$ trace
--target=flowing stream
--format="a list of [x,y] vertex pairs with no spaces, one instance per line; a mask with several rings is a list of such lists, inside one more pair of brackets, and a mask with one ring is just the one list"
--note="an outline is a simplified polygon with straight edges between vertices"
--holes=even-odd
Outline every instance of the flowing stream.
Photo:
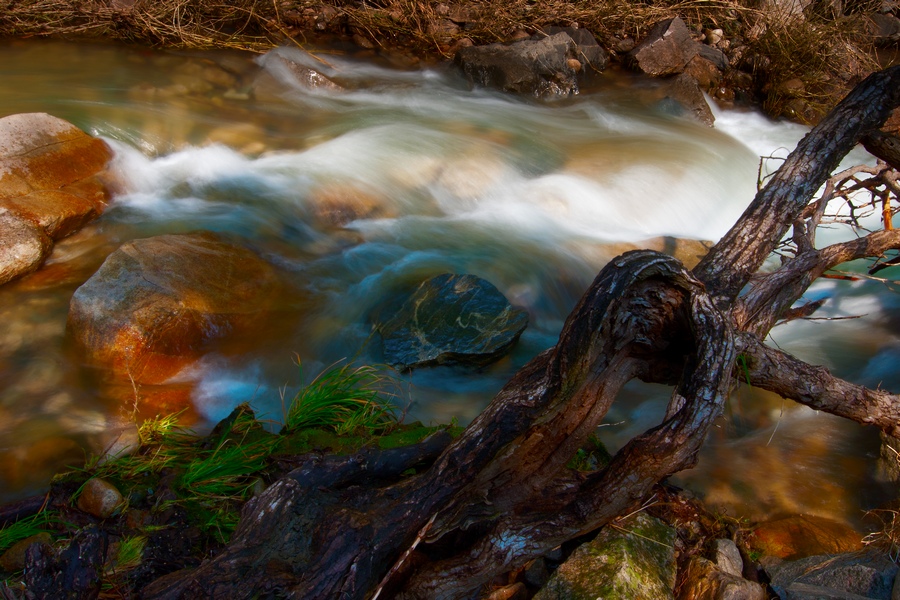
[[[0,502],[40,490],[57,467],[108,447],[133,408],[88,376],[66,343],[65,320],[71,295],[123,241],[166,233],[213,230],[240,237],[296,279],[298,291],[268,329],[213,350],[167,387],[188,393],[200,432],[245,400],[263,417],[277,421],[292,390],[323,368],[340,360],[376,363],[381,359],[367,316],[399,289],[441,272],[473,273],[495,284],[515,305],[528,309],[530,324],[510,357],[479,371],[439,367],[400,376],[399,400],[409,420],[468,423],[522,364],[554,343],[567,314],[603,264],[618,253],[649,241],[661,247],[720,238],[755,194],[760,155],[786,155],[806,129],[745,111],[718,112],[714,130],[674,115],[653,82],[627,74],[605,73],[572,100],[539,103],[485,91],[470,91],[455,74],[441,67],[399,67],[386,60],[324,51],[315,58],[290,48],[259,57],[240,53],[161,52],[127,47],[27,40],[0,44],[0,115],[47,111],[109,141],[124,189],[104,216],[60,244],[42,271],[0,289]],[[815,513],[854,523],[881,497],[874,473],[878,433],[744,386],[730,401],[695,470],[675,480],[738,517],[756,518],[786,512]],[[795,322],[772,330],[772,343],[850,379],[900,390],[898,326],[900,295],[881,282],[825,280],[811,288],[807,299],[829,298],[817,316],[861,318]],[[661,417],[669,391],[661,386],[631,384],[609,414],[601,436],[614,449]],[[282,55],[320,70],[343,88],[310,88],[280,59]],[[323,221],[319,209],[334,198],[355,203],[360,217],[338,227]],[[829,241],[853,234],[838,227],[826,234]],[[873,161],[859,149],[846,162]],[[139,398],[164,391],[140,390]]]

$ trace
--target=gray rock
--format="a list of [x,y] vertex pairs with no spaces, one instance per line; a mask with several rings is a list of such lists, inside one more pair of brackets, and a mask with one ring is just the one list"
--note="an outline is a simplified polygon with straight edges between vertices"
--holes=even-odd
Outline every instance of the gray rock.
[[698,55],[716,66],[720,71],[724,71],[728,69],[730,65],[727,57],[720,49],[707,45],[697,43]]
[[37,270],[49,254],[52,248],[52,242],[39,226],[11,214],[6,209],[0,208],[0,285]]
[[438,364],[486,364],[499,358],[513,345],[527,325],[527,313],[512,307],[504,296],[490,283],[472,275],[443,274],[423,282],[394,316],[378,326],[383,338],[385,361],[402,372],[417,367]]
[[540,588],[544,586],[550,578],[550,574],[547,568],[543,557],[540,557],[530,562],[527,566],[523,574],[524,582],[534,588]]
[[868,28],[873,37],[873,41],[878,45],[886,46],[900,41],[900,19],[890,14],[872,13],[865,16],[868,20]]
[[675,581],[675,529],[642,512],[614,526],[608,526],[592,541],[582,545],[557,570],[546,585],[535,595],[535,600],[594,600],[598,598],[608,600],[644,598],[658,600],[673,598],[673,588]]
[[793,22],[805,20],[805,11],[812,6],[814,0],[763,0],[760,7],[768,22],[773,24],[788,25]]
[[692,39],[685,23],[680,18],[676,17],[655,24],[645,39],[626,55],[626,62],[633,68],[652,76],[661,76],[677,74],[682,72],[689,61],[699,53],[702,45]]
[[743,570],[743,562],[739,550],[734,542],[728,539],[716,539],[714,545],[716,566],[721,570],[734,576],[741,577]]
[[892,562],[885,551],[873,547],[859,552],[831,555],[817,555],[768,567],[767,572],[771,579],[771,586],[782,600],[812,600],[816,599],[839,600],[891,600],[894,583],[899,567]]
[[537,40],[524,40],[510,45],[496,44],[460,48],[454,58],[454,62],[472,85],[494,88],[509,92],[539,97],[570,96],[578,93],[576,71],[568,60],[576,57],[576,44],[567,33],[559,33]]

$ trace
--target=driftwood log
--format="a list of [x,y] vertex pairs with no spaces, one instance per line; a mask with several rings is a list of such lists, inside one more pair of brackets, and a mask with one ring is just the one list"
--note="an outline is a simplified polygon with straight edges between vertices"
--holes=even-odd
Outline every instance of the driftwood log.
[[[613,260],[601,271],[566,322],[557,345],[534,358],[502,390],[459,438],[444,446],[428,470],[399,482],[377,484],[375,457],[362,456],[338,466],[312,458],[248,503],[229,547],[196,569],[175,572],[155,581],[142,592],[145,598],[287,597],[309,599],[415,598],[420,599],[473,598],[494,578],[567,541],[601,527],[638,504],[662,478],[693,465],[699,449],[736,381],[735,361],[740,354],[751,384],[813,407],[871,425],[893,435],[900,435],[900,396],[855,385],[766,345],[762,340],[816,278],[839,263],[900,248],[900,231],[888,230],[816,250],[813,238],[822,210],[809,210],[813,197],[843,157],[864,136],[878,129],[900,101],[900,66],[868,77],[804,138],[734,226],[692,272],[672,257],[649,251],[632,251]],[[623,385],[633,378],[668,384],[673,390],[663,422],[627,443],[604,469],[587,474],[574,472],[564,466],[602,421]],[[775,272],[760,274],[761,265],[793,226],[795,250]]]

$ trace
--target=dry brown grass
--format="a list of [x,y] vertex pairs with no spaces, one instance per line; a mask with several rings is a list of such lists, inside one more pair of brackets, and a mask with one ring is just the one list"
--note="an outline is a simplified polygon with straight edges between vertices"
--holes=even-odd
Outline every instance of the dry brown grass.
[[186,0],[136,0],[130,8],[119,8],[114,0],[110,3],[73,0],[23,0],[9,3],[0,13],[0,35],[11,37],[45,36],[70,37],[101,37],[154,45],[190,48],[237,48],[260,50],[270,48],[283,38],[274,5],[254,0],[229,0],[225,2]]

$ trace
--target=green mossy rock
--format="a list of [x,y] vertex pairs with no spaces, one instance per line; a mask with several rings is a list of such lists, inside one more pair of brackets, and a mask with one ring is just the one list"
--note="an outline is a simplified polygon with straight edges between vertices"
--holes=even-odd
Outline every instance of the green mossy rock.
[[643,513],[638,514],[614,526],[608,526],[592,541],[577,548],[566,562],[562,564],[536,596],[534,600],[595,600],[599,598],[606,600],[633,600],[637,598],[660,600],[673,597],[676,571],[674,548],[675,530],[657,519]]

